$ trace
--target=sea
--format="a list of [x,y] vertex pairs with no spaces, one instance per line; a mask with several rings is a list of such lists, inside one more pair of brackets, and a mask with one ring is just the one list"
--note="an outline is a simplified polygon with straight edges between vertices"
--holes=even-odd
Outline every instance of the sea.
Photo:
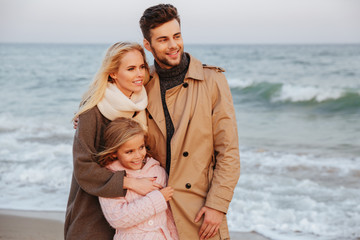
[[[257,232],[273,240],[351,240],[360,239],[360,44],[320,45],[279,45],[185,45],[185,50],[206,64],[224,68],[231,90],[237,117],[241,162],[241,175],[227,214],[230,231]],[[109,44],[12,44],[0,43],[0,209],[55,211],[65,211],[72,174],[72,145],[74,130],[71,120],[78,107],[82,95],[87,88],[99,66]],[[154,63],[151,54],[147,52],[149,64]]]

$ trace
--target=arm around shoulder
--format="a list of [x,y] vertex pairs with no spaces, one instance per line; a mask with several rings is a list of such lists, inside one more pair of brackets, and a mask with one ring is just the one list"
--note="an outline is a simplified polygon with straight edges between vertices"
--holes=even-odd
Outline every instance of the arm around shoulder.
[[106,197],[118,197],[125,196],[126,192],[123,188],[123,181],[125,172],[121,171],[113,173],[97,164],[95,156],[98,146],[96,146],[101,134],[101,124],[103,124],[103,118],[97,108],[94,108],[80,115],[79,122],[74,138],[73,151],[74,175],[77,182],[83,190],[92,195]]

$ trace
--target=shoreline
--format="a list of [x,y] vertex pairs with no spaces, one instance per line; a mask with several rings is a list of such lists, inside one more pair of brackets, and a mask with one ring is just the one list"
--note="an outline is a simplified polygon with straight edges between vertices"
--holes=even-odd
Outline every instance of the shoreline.
[[[43,211],[21,210],[0,209],[0,239],[9,240],[30,240],[34,239],[41,240],[63,240],[63,228],[65,216],[65,212],[59,211]],[[231,238],[233,240],[271,240],[255,232],[230,232]]]

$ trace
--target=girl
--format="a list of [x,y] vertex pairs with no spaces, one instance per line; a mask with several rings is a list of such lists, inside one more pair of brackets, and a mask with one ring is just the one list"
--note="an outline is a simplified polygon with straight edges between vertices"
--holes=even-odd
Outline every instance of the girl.
[[142,83],[149,77],[144,50],[138,43],[119,42],[114,44],[108,49],[101,66],[88,90],[81,101],[80,108],[73,120],[79,118],[73,144],[73,175],[66,213],[65,226],[64,231],[66,240],[83,240],[94,239],[109,240],[113,238],[115,230],[110,227],[102,213],[98,197],[123,197],[129,189],[143,195],[163,186],[155,182],[155,178],[127,178],[124,171],[112,172],[99,166],[96,161],[96,153],[102,151],[103,141],[103,131],[109,122],[119,117],[133,118],[146,127],[145,109],[147,105],[147,95]]
[[107,220],[112,227],[116,229],[114,240],[144,239],[149,240],[178,239],[178,236],[172,215],[168,207],[167,201],[171,199],[174,190],[170,187],[166,187],[167,175],[165,171],[156,160],[146,155],[145,140],[145,131],[138,123],[130,119],[122,118],[118,118],[109,124],[104,133],[105,150],[99,154],[99,164],[114,172],[125,170],[127,176],[136,178],[143,177],[156,177],[156,181],[166,188],[150,192],[146,196],[142,196],[133,191],[129,190],[125,197],[109,198],[99,197],[100,204],[103,212]]

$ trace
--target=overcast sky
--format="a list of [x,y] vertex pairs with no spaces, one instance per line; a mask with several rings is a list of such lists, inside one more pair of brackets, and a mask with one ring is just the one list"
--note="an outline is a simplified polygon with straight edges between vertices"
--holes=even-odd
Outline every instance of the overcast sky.
[[185,43],[238,43],[242,44],[277,43],[360,43],[360,0],[171,0],[164,2],[148,0],[0,0],[0,42],[30,42],[71,43],[111,43],[125,40],[142,42],[142,36],[137,22],[147,7],[160,3],[171,3],[177,7],[182,21],[182,32]]

